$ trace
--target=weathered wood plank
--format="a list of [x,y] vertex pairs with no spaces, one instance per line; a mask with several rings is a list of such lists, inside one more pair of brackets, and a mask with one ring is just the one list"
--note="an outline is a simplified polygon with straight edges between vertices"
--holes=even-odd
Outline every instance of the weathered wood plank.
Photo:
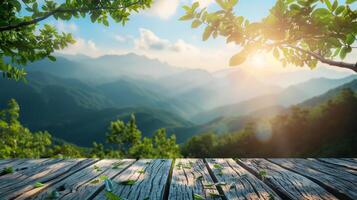
[[14,161],[16,159],[0,159],[0,166],[7,163]]
[[338,165],[349,168],[355,170],[357,170],[357,161],[341,159],[331,158],[319,158],[320,161],[321,159],[321,161],[333,164]]
[[277,164],[309,178],[330,191],[332,193],[336,195],[334,196],[340,197],[345,199],[349,197],[351,199],[357,199],[357,176],[338,166],[332,167],[314,159],[308,159],[310,160],[302,159],[271,159],[269,160]]
[[7,160],[0,164],[0,171],[4,169],[6,167],[12,167],[15,171],[16,166],[26,162],[27,161],[31,161],[31,159],[10,159],[8,160]]
[[[84,200],[89,199],[99,192],[104,189],[104,179],[108,178],[111,179],[127,168],[131,164],[136,161],[132,159],[125,159],[123,160],[101,160],[79,171],[49,187],[45,190],[41,190],[41,188],[37,188],[21,196],[21,198],[27,199],[28,198],[39,200],[42,199],[48,199],[54,191],[57,193],[57,199],[63,198],[67,200],[72,199],[79,199]],[[36,194],[33,196],[31,195]]]
[[[12,167],[14,171],[19,171],[34,168],[36,168],[40,166],[45,165],[52,163],[54,159],[23,159],[7,164],[7,167]],[[60,159],[55,159],[59,162],[62,160]]]
[[39,165],[38,167],[14,172],[15,173],[5,175],[0,177],[0,196],[6,199],[11,199],[17,197],[22,194],[26,192],[35,188],[35,183],[38,182],[45,184],[42,188],[45,188],[46,185],[50,185],[52,183],[57,179],[62,177],[67,174],[70,175],[71,170],[75,170],[80,169],[88,164],[94,161],[89,159],[73,160],[74,159],[69,160],[51,159],[47,164]]
[[206,159],[209,169],[214,173],[214,177],[217,181],[222,183],[220,186],[226,198],[234,200],[237,199],[273,199],[281,199],[276,193],[260,180],[254,176],[249,172],[245,169],[237,164],[233,159]]
[[5,175],[5,176],[0,177],[0,194],[2,190],[2,188],[6,188],[12,185],[17,183],[21,183],[25,181],[35,174],[40,172],[47,167],[58,163],[62,160],[60,159],[54,159],[50,160],[47,164],[48,166],[44,165],[38,165],[44,161],[42,160],[34,160],[26,159],[18,165],[10,166],[15,169],[22,165],[26,165],[26,163],[33,166],[39,166],[33,170],[31,169],[20,171],[15,171],[14,173]]
[[[120,174],[113,179],[113,189],[112,193],[116,195],[121,198],[126,199],[135,200],[133,199],[144,200],[142,199],[158,200],[163,199],[165,188],[168,178],[172,160],[160,159],[153,160],[151,159],[143,159],[136,162]],[[99,200],[105,199],[106,190],[102,190],[94,199]]]
[[301,175],[285,169],[279,166],[264,159],[240,159],[240,163],[244,165],[250,169],[254,173],[259,176],[259,173],[264,182],[266,183],[280,194],[285,196],[285,198],[296,199],[338,199],[323,188],[317,184]]
[[219,193],[207,169],[205,164],[202,159],[177,159],[174,166],[172,176],[169,193],[169,199],[182,200],[193,200],[195,195],[198,195],[206,199],[221,199],[221,197],[217,197]]

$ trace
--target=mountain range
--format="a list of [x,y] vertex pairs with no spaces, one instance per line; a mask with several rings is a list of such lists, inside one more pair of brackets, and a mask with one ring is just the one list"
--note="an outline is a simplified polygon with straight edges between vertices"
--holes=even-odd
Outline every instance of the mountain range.
[[243,126],[245,122],[251,119],[283,112],[288,106],[301,103],[306,105],[324,101],[334,94],[334,89],[339,90],[349,84],[355,83],[356,76],[349,76],[338,79],[316,78],[284,88],[279,85],[267,84],[241,69],[213,72],[197,69],[191,69],[176,67],[159,61],[134,54],[129,54],[118,56],[110,55],[97,58],[91,58],[83,56],[58,56],[56,63],[45,60],[31,64],[25,68],[28,70],[27,83],[1,79],[0,98],[1,108],[11,98],[17,99],[21,107],[21,122],[32,130],[47,130],[56,137],[83,146],[90,146],[93,141],[104,142],[106,130],[111,121],[118,119],[126,121],[133,112],[136,116],[138,126],[142,131],[144,136],[151,136],[156,129],[163,127],[176,134],[179,142],[184,142],[188,137],[201,132],[209,131],[224,132],[237,130]]

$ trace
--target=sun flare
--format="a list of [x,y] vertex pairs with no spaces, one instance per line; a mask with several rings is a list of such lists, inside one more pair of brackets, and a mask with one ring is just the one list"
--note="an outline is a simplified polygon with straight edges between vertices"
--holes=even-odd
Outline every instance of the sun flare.
[[252,58],[252,65],[257,68],[264,68],[264,67],[267,63],[267,59],[265,55],[261,54],[255,54]]

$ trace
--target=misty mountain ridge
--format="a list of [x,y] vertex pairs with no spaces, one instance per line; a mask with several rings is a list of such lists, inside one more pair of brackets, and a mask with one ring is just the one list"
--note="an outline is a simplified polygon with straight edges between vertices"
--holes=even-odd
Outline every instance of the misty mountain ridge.
[[255,116],[264,116],[282,112],[287,106],[297,104],[353,80],[357,76],[351,76],[339,79],[318,78],[284,88],[271,84],[266,84],[264,80],[258,79],[252,74],[239,68],[210,72],[200,69],[190,69],[175,67],[155,59],[151,59],[134,54],[117,56],[113,55],[94,58],[79,55],[75,56],[57,57],[56,63],[45,60],[30,64],[27,68],[28,72],[28,83],[10,81],[4,79],[0,80],[0,101],[2,106],[11,98],[15,98],[21,106],[21,121],[32,130],[48,130],[56,137],[84,146],[90,146],[92,141],[103,141],[106,129],[110,122],[117,119],[127,120],[132,113],[136,115],[139,127],[143,132],[143,136],[151,136],[154,130],[164,127],[169,129],[169,133],[176,133],[177,137],[180,142],[201,131],[213,130],[220,132],[235,130],[243,125],[245,121]]

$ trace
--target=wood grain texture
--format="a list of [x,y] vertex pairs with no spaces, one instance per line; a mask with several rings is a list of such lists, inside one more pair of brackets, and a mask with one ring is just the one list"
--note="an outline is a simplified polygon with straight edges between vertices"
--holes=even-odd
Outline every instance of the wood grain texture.
[[[4,169],[6,167],[12,167],[14,170],[19,167],[17,167],[17,166],[28,161],[34,162],[31,160],[33,159],[7,159],[9,160],[4,160],[4,161],[0,163],[0,170]],[[38,161],[33,161],[36,162]]]
[[29,168],[24,170],[13,172],[15,173],[5,175],[0,177],[0,196],[4,199],[12,199],[21,195],[35,188],[35,183],[38,182],[45,185],[38,189],[43,189],[58,179],[75,170],[79,167],[89,162],[90,160],[85,159],[77,160],[72,159],[68,160],[52,159],[45,164],[39,165],[35,168]]
[[198,195],[208,200],[211,199],[221,199],[221,197],[218,197],[219,193],[207,169],[205,164],[202,159],[177,159],[173,168],[172,178],[170,186],[169,195],[168,199],[183,200],[193,200],[195,195]]
[[[144,159],[136,161],[132,159],[116,160],[81,159],[10,159],[0,160],[0,167],[13,167],[14,173],[0,175],[0,200],[17,199],[47,199],[55,193],[57,197],[52,199],[69,200],[73,199],[84,200],[107,200],[104,179],[111,179],[113,184],[113,193],[122,199],[139,200],[151,200],[172,199],[176,200],[219,199],[225,200],[246,199],[350,199],[357,199],[357,159],[353,158],[331,159],[322,158],[310,159],[241,159],[237,160],[229,159],[177,159],[173,165],[172,160],[160,159]],[[35,187],[36,182],[42,183],[41,187]],[[173,169],[170,177],[169,174],[171,166]],[[124,184],[129,180],[133,182]]]
[[217,181],[222,183],[220,186],[226,198],[234,200],[237,199],[271,199],[281,199],[276,193],[260,180],[253,175],[242,167],[237,164],[233,159],[206,159],[209,169],[214,173],[214,177]]
[[333,164],[338,165],[349,168],[355,170],[357,170],[357,160],[351,159],[344,159],[328,158],[322,158],[318,159],[321,160],[321,161]]
[[[130,159],[125,159],[123,160],[101,160],[97,162],[92,164],[85,168],[58,182],[49,187],[45,190],[31,197],[31,199],[46,199],[50,196],[53,191],[57,191],[58,195],[58,199],[62,198],[67,199],[78,199],[85,200],[90,198],[97,193],[104,189],[104,179],[108,178],[111,179],[127,168],[131,164],[136,160]],[[33,191],[26,195],[22,195],[23,198],[29,198],[29,197]]]
[[264,159],[240,159],[240,162],[250,169],[254,173],[259,176],[261,173],[261,178],[271,187],[279,193],[287,198],[294,199],[338,199],[323,188],[317,184],[303,176],[300,175],[289,170],[287,170],[275,164]]
[[[119,197],[125,199],[142,200],[147,199],[154,200],[158,200],[163,199],[165,188],[169,174],[170,169],[172,160],[162,159],[143,159],[139,160],[113,179],[113,193]],[[106,191],[104,190],[93,199],[100,200],[106,199],[105,196]],[[129,180],[134,182],[130,185],[124,183]]]
[[268,159],[277,164],[311,179],[329,190],[337,196],[339,195],[343,198],[348,198],[342,195],[347,195],[350,199],[357,199],[357,174],[352,170],[345,169],[339,166],[332,166],[319,161],[315,159],[308,159],[310,160],[302,159]]

